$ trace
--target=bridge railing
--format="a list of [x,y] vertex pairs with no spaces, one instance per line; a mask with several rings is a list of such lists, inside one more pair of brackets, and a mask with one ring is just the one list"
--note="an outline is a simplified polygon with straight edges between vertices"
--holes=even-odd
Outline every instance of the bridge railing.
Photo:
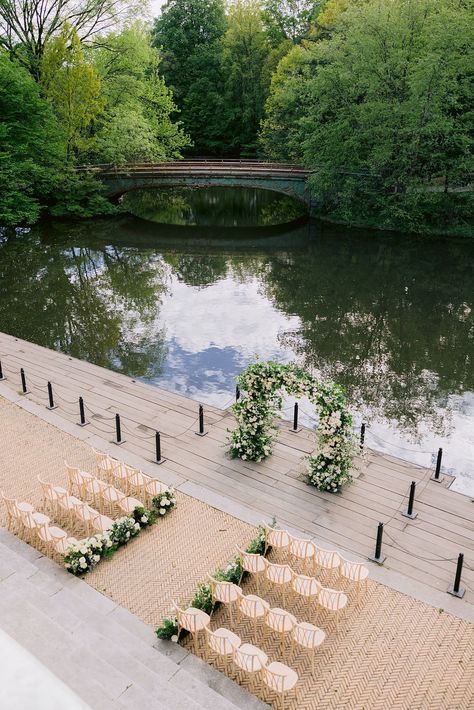
[[244,172],[248,173],[265,175],[272,174],[296,174],[300,177],[308,175],[308,171],[299,165],[287,163],[273,163],[268,161],[254,160],[227,160],[223,159],[211,160],[192,160],[169,161],[158,163],[147,163],[101,164],[81,165],[75,168],[79,171],[95,172],[104,175],[149,175],[166,173],[175,175],[184,173],[189,174],[209,174],[224,173],[230,175],[238,175]]

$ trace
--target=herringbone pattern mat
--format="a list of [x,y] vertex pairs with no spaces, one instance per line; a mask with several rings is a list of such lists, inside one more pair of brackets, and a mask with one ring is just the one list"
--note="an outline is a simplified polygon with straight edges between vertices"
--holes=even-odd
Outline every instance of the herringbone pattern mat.
[[[314,678],[311,672],[311,657],[300,650],[291,657],[289,640],[285,645],[287,656],[282,659],[279,637],[270,633],[263,639],[261,621],[255,634],[250,620],[244,620],[231,626],[243,640],[259,646],[267,653],[270,661],[282,660],[297,671],[300,679],[295,690],[288,694],[286,701],[289,710],[470,710],[474,707],[474,626],[437,609],[374,582],[369,582],[368,591],[362,593],[358,603],[352,598],[336,635],[334,620],[325,619],[323,615],[308,614],[303,603],[290,597],[285,606],[300,621],[311,621],[325,630],[328,636],[316,655]],[[229,675],[274,707],[280,707],[279,700],[267,690],[262,692],[262,683],[250,683],[233,669]],[[212,616],[212,629],[222,626],[231,627],[227,610],[220,609]],[[260,592],[273,607],[283,607],[281,594],[269,588],[269,592]],[[222,671],[223,665],[205,651],[203,637],[199,643],[200,654]],[[244,593],[257,593],[254,583],[244,584]]]
[[[188,599],[193,595],[197,585],[218,567],[227,563],[234,555],[236,546],[246,545],[255,534],[255,529],[232,517],[181,493],[177,493],[177,507],[167,516],[115,554],[112,559],[104,561],[84,579],[92,586],[110,597],[149,624],[157,626],[171,610],[171,600],[181,601]],[[0,429],[2,433],[2,445],[0,449],[0,487],[8,495],[32,503],[37,510],[41,510],[41,490],[37,478],[38,473],[47,480],[63,486],[67,484],[64,460],[90,471],[95,471],[95,458],[89,446],[8,402],[0,397]],[[77,531],[69,529],[71,535]]]

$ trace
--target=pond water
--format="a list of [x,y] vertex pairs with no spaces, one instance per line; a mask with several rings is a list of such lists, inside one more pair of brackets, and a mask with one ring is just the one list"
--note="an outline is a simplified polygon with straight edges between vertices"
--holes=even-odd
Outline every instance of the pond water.
[[[0,330],[217,406],[227,406],[233,399],[236,375],[256,358],[299,362],[316,373],[342,383],[347,389],[357,422],[368,421],[367,443],[374,448],[426,465],[441,445],[445,468],[457,476],[453,488],[474,495],[474,244],[452,240],[428,240],[325,226],[301,218],[289,225],[230,227],[250,221],[241,192],[216,205],[216,213],[223,215],[222,226],[206,226],[212,195],[192,196],[192,220],[202,226],[165,225],[128,215],[74,224],[54,221],[23,232],[4,232],[0,237]],[[251,195],[251,212],[259,225],[269,223],[272,212],[277,222],[301,213],[277,200]],[[163,203],[153,213],[153,194],[136,195],[136,211],[162,220]],[[305,423],[314,424],[314,413],[306,401],[300,406]],[[286,400],[284,414],[290,419],[292,400]],[[206,205],[199,216],[198,201]]]

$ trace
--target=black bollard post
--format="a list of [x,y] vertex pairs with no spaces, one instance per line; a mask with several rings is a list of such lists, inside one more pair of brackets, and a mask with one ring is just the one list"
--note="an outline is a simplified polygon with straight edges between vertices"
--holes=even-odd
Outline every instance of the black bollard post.
[[84,403],[82,396],[80,396],[79,399],[79,404],[80,422],[77,424],[82,427],[87,425],[88,423],[86,420],[85,416],[85,412]]
[[401,514],[404,516],[411,519],[415,519],[417,517],[417,513],[413,513],[414,498],[415,496],[416,482],[412,481],[411,483],[409,496],[408,507],[406,512]]
[[463,553],[459,553],[456,570],[454,584],[448,588],[447,593],[448,593],[459,598],[463,597],[465,593],[465,589],[460,587],[464,556]]
[[5,380],[6,378],[3,373],[2,364],[0,359],[0,381]]
[[120,416],[117,412],[115,416],[116,439],[116,440],[112,442],[118,445],[119,445],[125,442],[122,438]]
[[294,405],[293,422],[293,426],[291,430],[290,428],[290,432],[297,433],[301,431],[301,428],[298,427],[298,421],[299,407],[297,401]]
[[240,398],[240,389],[238,384],[237,383],[235,390],[235,401],[237,402]]
[[383,531],[384,525],[380,522],[377,529],[377,536],[376,540],[375,553],[373,557],[369,557],[369,560],[378,564],[382,565],[387,557],[382,556],[382,547]]
[[156,455],[154,463],[161,464],[165,461],[161,454],[161,441],[160,432],[156,431],[155,434],[155,445]]
[[26,378],[25,373],[23,368],[20,369],[21,380],[22,390],[22,394],[28,394],[29,392],[28,387],[27,389]]
[[52,385],[50,381],[49,380],[47,384],[48,394],[49,405],[47,408],[50,410],[57,408],[54,402],[53,394]]
[[360,451],[364,450],[365,436],[366,425],[364,422],[361,424],[360,435]]
[[199,436],[203,436],[207,435],[207,432],[205,432],[204,427],[204,412],[203,407],[200,403],[199,408],[199,431],[195,433]]
[[436,482],[440,482],[442,480],[440,477],[441,464],[442,460],[442,454],[443,452],[442,448],[439,448],[437,456],[437,459],[435,472],[431,479],[432,480]]

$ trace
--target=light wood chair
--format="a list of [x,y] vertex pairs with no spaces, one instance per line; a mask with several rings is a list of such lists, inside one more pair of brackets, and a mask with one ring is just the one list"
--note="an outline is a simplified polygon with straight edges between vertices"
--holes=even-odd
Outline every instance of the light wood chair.
[[143,502],[133,497],[124,495],[118,500],[117,505],[122,512],[126,515],[130,516],[137,507],[143,507]]
[[265,600],[258,596],[250,594],[251,595],[242,595],[239,600],[237,608],[238,608],[238,617],[240,622],[243,616],[251,620],[252,621],[254,634],[256,634],[258,619],[264,619],[266,612],[270,607],[269,603]]
[[94,532],[103,534],[109,531],[112,527],[114,522],[111,518],[96,511],[94,511],[96,514],[92,516],[91,522],[91,526]]
[[130,478],[136,469],[121,462],[119,465],[112,468],[112,481],[116,487],[118,486],[122,489],[128,497],[130,490]]
[[55,543],[60,540],[66,539],[68,537],[67,532],[56,526],[50,526],[45,523],[41,524],[37,524],[36,532],[40,542],[46,551],[48,552],[55,549]]
[[55,486],[51,483],[47,482],[38,475],[37,479],[40,484],[42,492],[42,499],[43,507],[54,515],[59,513],[58,507],[58,502],[59,496],[67,495],[67,490],[59,486]]
[[339,569],[340,579],[349,582],[350,586],[355,585],[356,591],[356,598],[358,599],[360,595],[360,590],[363,582],[365,586],[365,590],[367,590],[367,582],[369,574],[369,571],[367,567],[361,563],[350,561],[340,556],[341,563]]
[[34,541],[34,535],[40,525],[49,524],[50,520],[49,516],[34,511],[18,509],[21,520],[23,532],[25,535],[25,539],[32,545]]
[[298,597],[306,599],[309,606],[313,604],[313,611],[315,610],[319,594],[322,587],[320,583],[314,577],[293,573],[291,588],[294,594]]
[[108,483],[113,483],[113,473],[114,469],[120,466],[120,462],[109,455],[95,450],[93,449],[96,459],[96,467],[99,478],[100,478]]
[[168,487],[166,486],[156,479],[152,477],[142,473],[145,480],[145,498],[147,506],[150,507],[152,503],[153,498],[158,496],[163,493],[168,491]]
[[269,562],[263,557],[266,566],[265,573],[265,580],[273,585],[280,587],[282,591],[283,606],[286,606],[286,592],[289,585],[291,584],[293,576],[293,572],[288,564],[274,564]]
[[230,582],[217,580],[210,576],[208,576],[210,582],[213,601],[223,604],[229,609],[230,624],[233,626],[233,607],[240,599],[242,595],[242,589],[237,585]]
[[111,514],[113,514],[116,506],[118,506],[121,500],[126,497],[124,493],[116,488],[113,484],[104,484],[100,491],[101,504],[102,502],[101,510],[109,512]]
[[81,505],[76,506],[73,512],[76,518],[81,525],[85,530],[87,535],[90,536],[93,531],[93,521],[100,513],[89,505],[88,503],[82,502]]
[[83,471],[78,467],[71,466],[66,461],[65,464],[68,480],[68,491],[70,495],[76,495],[81,499],[85,498],[87,494],[86,481],[90,481],[94,477],[90,473]]
[[285,702],[287,693],[291,691],[296,685],[299,678],[297,672],[284,664],[279,662],[274,662],[264,666],[262,680],[269,690],[281,697],[281,709],[285,710]]
[[239,636],[230,630],[225,628],[219,628],[212,632],[208,626],[205,626],[205,631],[208,646],[214,654],[223,659],[224,665],[224,672],[227,672],[229,668],[229,662],[235,650],[241,646],[241,640]]
[[69,547],[78,543],[78,540],[74,537],[67,536],[63,538],[60,538],[54,541],[54,548],[57,554],[61,556],[65,555]]
[[263,636],[265,639],[267,630],[270,630],[278,634],[280,639],[280,652],[284,660],[285,657],[285,636],[292,631],[298,620],[294,616],[284,609],[276,608],[266,610],[264,618],[264,629]]
[[324,641],[326,637],[325,631],[310,623],[306,622],[299,622],[294,627],[291,634],[293,656],[298,647],[305,649],[311,653],[311,665],[312,673],[314,676],[314,665],[316,650]]
[[289,554],[292,559],[303,563],[304,571],[308,571],[309,566],[313,567],[314,560],[316,549],[316,545],[311,540],[293,537],[291,539],[289,550]]
[[3,491],[1,491],[1,495],[6,512],[7,520],[7,527],[13,531],[21,532],[23,525],[21,514],[23,512],[34,512],[34,508],[30,503],[16,501],[16,499],[7,497]]
[[290,545],[291,537],[289,533],[285,530],[273,528],[264,523],[262,523],[265,533],[265,547],[264,556],[266,556],[267,552],[270,547],[276,550],[285,552],[287,557],[288,549]]
[[145,476],[141,470],[130,467],[131,469],[128,479],[128,481],[130,492],[143,497],[145,501],[147,501],[146,490],[146,484],[149,480],[149,477]]
[[62,493],[58,492],[57,499],[57,506],[58,516],[63,524],[66,524],[72,520],[76,519],[76,508],[83,505],[83,501],[75,496],[69,494],[64,488]]
[[341,611],[343,611],[347,604],[349,597],[341,591],[322,587],[318,596],[318,603],[321,608],[330,615],[334,615],[336,624],[336,633],[339,629],[339,616]]
[[254,576],[256,581],[257,594],[260,594],[259,583],[260,577],[265,574],[266,566],[266,562],[265,558],[258,554],[250,553],[244,551],[237,547],[241,569],[241,575],[239,581],[239,586],[240,586],[244,573],[246,572]]
[[84,480],[85,497],[93,504],[93,506],[101,511],[104,509],[104,491],[112,485],[96,477],[91,477]]
[[177,604],[173,602],[173,605],[176,615],[178,627],[178,642],[180,634],[183,629],[187,630],[192,635],[194,650],[196,654],[198,651],[198,633],[210,625],[210,616],[202,610],[192,607],[185,610],[181,609]]
[[244,643],[234,650],[232,659],[235,666],[243,675],[248,675],[249,677],[250,685],[257,679],[261,672],[268,662],[268,657],[264,651],[257,647],[249,643]]
[[315,572],[328,573],[328,584],[332,583],[334,574],[338,571],[340,565],[341,559],[339,555],[336,551],[328,550],[317,547],[314,558]]

